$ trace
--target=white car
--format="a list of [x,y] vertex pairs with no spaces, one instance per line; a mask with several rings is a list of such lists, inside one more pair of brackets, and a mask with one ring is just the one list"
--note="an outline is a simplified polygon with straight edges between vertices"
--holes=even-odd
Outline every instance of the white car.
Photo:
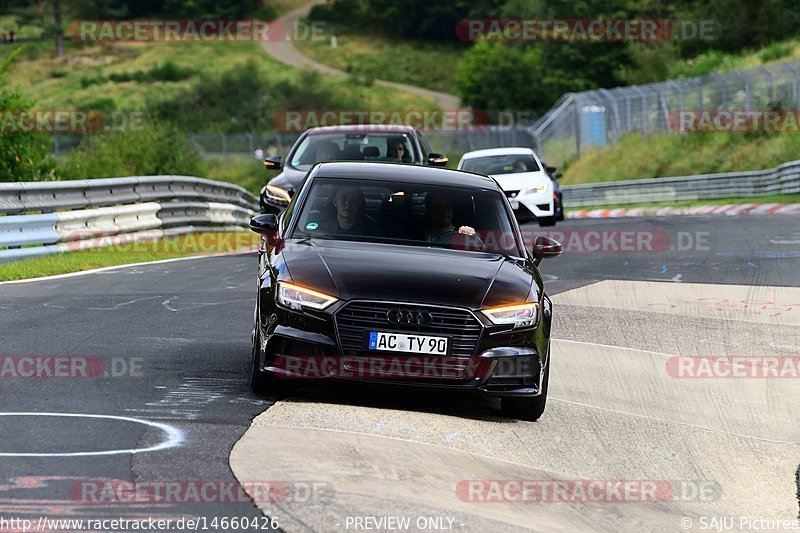
[[458,169],[486,175],[495,179],[506,194],[518,220],[522,221],[535,218],[541,226],[553,226],[556,222],[554,185],[552,180],[545,171],[539,159],[532,149],[517,147],[481,150],[465,153],[458,164]]

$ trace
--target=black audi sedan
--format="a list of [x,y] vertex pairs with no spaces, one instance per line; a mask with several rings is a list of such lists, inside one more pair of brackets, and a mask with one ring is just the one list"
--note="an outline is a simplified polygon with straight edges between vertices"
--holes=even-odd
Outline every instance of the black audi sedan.
[[288,385],[315,380],[351,380],[457,390],[471,390],[501,397],[502,412],[509,417],[536,421],[545,409],[550,368],[549,353],[552,308],[537,267],[543,258],[559,256],[561,244],[541,235],[527,250],[507,199],[493,178],[461,171],[399,164],[334,162],[315,165],[284,213],[258,215],[251,220],[251,229],[263,235],[259,271],[259,292],[255,313],[251,383],[256,392],[281,394]]
[[284,163],[279,156],[267,158],[264,163],[267,170],[281,170],[260,192],[261,212],[276,214],[285,209],[312,166],[318,162],[337,161],[397,162],[417,165],[446,166],[448,160],[445,155],[433,152],[422,134],[412,126],[394,125],[350,125],[312,128],[304,132],[292,146]]

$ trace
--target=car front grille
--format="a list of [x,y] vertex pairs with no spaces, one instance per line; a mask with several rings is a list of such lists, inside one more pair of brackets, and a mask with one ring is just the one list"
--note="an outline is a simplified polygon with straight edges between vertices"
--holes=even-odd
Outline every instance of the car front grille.
[[[482,326],[472,313],[466,310],[429,306],[411,303],[402,304],[377,302],[351,302],[336,312],[335,320],[344,356],[354,356],[364,353],[363,346],[364,332],[376,330],[393,331],[426,335],[444,335],[451,338],[451,353],[452,357],[467,358],[473,355],[482,331]],[[392,324],[385,318],[390,309],[403,309],[428,311],[432,317],[432,324],[425,326],[414,324]]]

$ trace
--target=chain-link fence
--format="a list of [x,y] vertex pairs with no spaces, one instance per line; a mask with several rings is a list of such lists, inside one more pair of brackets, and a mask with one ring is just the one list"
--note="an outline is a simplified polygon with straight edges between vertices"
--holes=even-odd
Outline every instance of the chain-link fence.
[[[205,158],[220,158],[226,160],[231,157],[254,157],[257,150],[262,150],[265,156],[286,155],[300,133],[188,133],[187,137],[191,145]],[[514,146],[533,147],[532,137],[527,128],[513,127],[489,126],[477,130],[465,131],[435,131],[423,132],[433,151],[443,153],[456,160],[464,153],[469,151],[490,148]],[[80,142],[80,135],[53,135],[53,152],[59,154],[74,149]]]
[[[433,151],[446,154],[453,159],[468,151],[497,147],[518,146],[533,147],[532,137],[526,128],[492,126],[470,131],[433,131],[423,132]],[[188,134],[189,142],[205,157],[219,157],[226,158],[232,156],[253,155],[257,149],[263,150],[266,155],[286,155],[300,134],[294,133],[277,133],[273,134]]]
[[613,144],[630,132],[653,134],[675,131],[674,120],[681,120],[681,114],[725,109],[747,111],[798,109],[798,75],[800,60],[771,65],[711,74],[701,77],[650,84],[566,94],[530,129],[538,153],[555,164],[579,157],[589,149]]

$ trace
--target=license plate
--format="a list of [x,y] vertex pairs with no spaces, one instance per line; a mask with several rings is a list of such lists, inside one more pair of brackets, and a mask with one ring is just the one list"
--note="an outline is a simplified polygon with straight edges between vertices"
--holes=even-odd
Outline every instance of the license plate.
[[515,210],[519,209],[519,202],[517,199],[511,198],[513,199],[509,199],[512,209]]
[[371,351],[385,351],[424,354],[443,355],[447,355],[448,351],[448,337],[433,336],[413,335],[400,333],[388,332],[370,332],[369,335],[367,348]]

